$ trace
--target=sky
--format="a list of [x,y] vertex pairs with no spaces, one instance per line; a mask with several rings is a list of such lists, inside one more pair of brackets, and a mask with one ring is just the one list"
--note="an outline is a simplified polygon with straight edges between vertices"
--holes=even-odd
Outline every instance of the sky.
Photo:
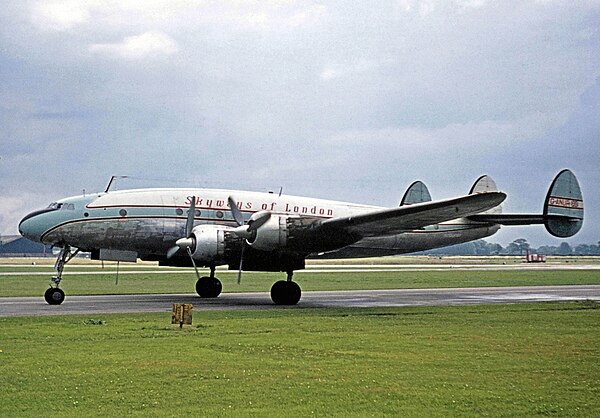
[[[488,173],[509,196],[503,205],[505,213],[539,213],[553,175],[568,167],[578,176],[585,199],[586,220],[580,233],[567,241],[572,244],[600,242],[600,1],[542,0],[406,0],[371,2],[143,0],[33,1],[7,0],[0,9],[0,235],[16,234],[18,222],[24,215],[63,197],[104,190],[111,175],[129,175],[117,183],[117,188],[162,187],[208,187],[263,191],[283,189],[283,193],[395,207],[409,184],[418,179],[427,183],[434,200],[464,195],[479,176]],[[535,246],[560,243],[539,226],[504,228],[488,241],[506,244],[522,236]]]

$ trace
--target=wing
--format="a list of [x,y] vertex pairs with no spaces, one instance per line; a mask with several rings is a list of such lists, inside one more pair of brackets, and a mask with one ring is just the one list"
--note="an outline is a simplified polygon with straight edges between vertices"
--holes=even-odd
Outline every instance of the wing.
[[362,238],[369,237],[391,235],[417,229],[442,222],[473,215],[490,209],[500,204],[507,196],[501,192],[487,192],[451,199],[432,202],[428,202],[395,208],[371,212],[354,216],[336,218],[325,221],[321,224],[321,228],[329,233],[337,231],[341,233]]

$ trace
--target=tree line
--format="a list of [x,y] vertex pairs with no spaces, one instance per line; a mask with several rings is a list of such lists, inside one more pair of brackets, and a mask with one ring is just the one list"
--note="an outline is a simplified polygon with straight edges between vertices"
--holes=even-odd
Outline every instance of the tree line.
[[600,256],[600,241],[595,244],[581,244],[573,246],[566,242],[562,242],[559,246],[545,245],[535,248],[530,245],[525,238],[518,238],[505,247],[496,243],[491,243],[484,240],[478,240],[457,245],[420,252],[419,254],[435,255],[471,255],[494,256],[511,255],[509,256],[524,255],[528,252],[535,254],[557,256],[571,256],[575,255],[582,256]]

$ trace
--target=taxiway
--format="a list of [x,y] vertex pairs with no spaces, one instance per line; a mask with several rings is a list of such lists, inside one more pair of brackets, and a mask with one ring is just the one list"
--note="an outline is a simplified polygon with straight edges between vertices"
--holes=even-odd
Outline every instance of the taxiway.
[[[305,291],[299,304],[286,309],[319,308],[344,308],[463,305],[553,301],[600,300],[600,285],[571,285],[565,286],[482,287],[477,288],[402,289],[384,290],[320,291]],[[51,306],[46,304],[42,297],[0,297],[0,317],[26,316],[73,315],[90,315],[120,313],[170,312],[174,303],[192,303],[195,311],[216,310],[282,309],[272,303],[268,293],[225,293],[215,299],[202,299],[193,294],[104,295],[100,296],[68,296],[61,306]]]

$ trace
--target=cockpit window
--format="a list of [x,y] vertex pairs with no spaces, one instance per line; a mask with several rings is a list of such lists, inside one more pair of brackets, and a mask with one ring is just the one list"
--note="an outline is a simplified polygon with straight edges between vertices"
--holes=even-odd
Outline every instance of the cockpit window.
[[48,206],[48,209],[55,210],[61,210],[59,209],[66,210],[74,210],[75,208],[74,204],[70,203],[70,204],[54,202]]

